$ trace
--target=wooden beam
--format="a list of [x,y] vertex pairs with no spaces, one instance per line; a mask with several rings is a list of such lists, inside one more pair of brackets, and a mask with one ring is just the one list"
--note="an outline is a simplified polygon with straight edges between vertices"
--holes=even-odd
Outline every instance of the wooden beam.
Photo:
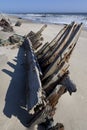
[[[68,35],[70,28],[70,26],[68,26],[63,30],[62,31],[57,37],[53,38],[55,39],[51,42],[51,45],[50,43],[44,51],[43,56],[42,54],[40,60],[39,58],[40,63],[41,63],[45,62],[48,57],[50,57],[50,56],[55,48],[57,48],[58,44],[59,46],[61,42],[65,39],[66,35]],[[54,43],[54,41],[55,41],[55,42]],[[55,45],[52,45],[53,44]]]
[[41,29],[36,33],[36,35],[40,35],[44,30],[47,26],[47,24],[46,24],[44,25],[43,25]]
[[48,50],[52,48],[54,47],[52,46],[56,46],[55,45],[64,34],[68,27],[68,25],[66,26],[64,26],[63,29],[60,30],[60,31],[53,40],[49,43],[47,44],[46,42],[46,46],[45,44],[37,53],[37,55],[40,59],[45,53],[47,53]]
[[57,104],[59,99],[62,95],[62,93],[63,95],[66,88],[62,85],[57,85],[53,91],[47,98],[48,102],[49,100],[49,104],[53,109]]
[[73,22],[71,25],[71,26],[64,38],[56,47],[57,48],[54,48],[53,52],[52,50],[49,56],[48,54],[47,59],[45,56],[45,59],[42,64],[41,66],[44,66],[50,64],[52,61],[53,63],[53,61],[57,56],[61,50],[63,48],[70,37],[73,31],[75,23]]
[[43,80],[44,85],[43,83],[43,89],[45,89],[49,87],[51,87],[52,83],[53,84],[61,78],[67,71],[69,67],[69,65],[66,61],[66,63],[62,63],[64,64],[60,67],[59,68],[52,76],[47,79],[49,80],[46,80],[46,82]]
[[28,111],[34,108],[38,103],[41,104],[42,102],[42,86],[40,78],[40,73],[36,58],[33,51],[31,42],[30,41],[27,37],[24,42],[25,49],[26,53],[27,67],[27,79],[26,86],[28,91],[27,92],[27,105]]
[[45,70],[43,79],[44,79],[53,74],[58,67],[58,65],[61,60],[62,59],[63,59],[66,52],[67,52],[67,47],[69,49],[71,45],[76,43],[78,39],[82,28],[82,24],[78,25],[78,26],[75,31],[74,34],[73,32],[71,36],[73,37],[70,37],[70,38],[66,44],[67,46],[64,47],[61,52],[56,58],[53,62],[53,63],[50,64],[46,70]]

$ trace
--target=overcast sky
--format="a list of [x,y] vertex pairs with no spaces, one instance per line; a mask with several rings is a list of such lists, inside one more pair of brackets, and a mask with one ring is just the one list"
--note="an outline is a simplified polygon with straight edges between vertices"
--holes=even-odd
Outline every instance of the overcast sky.
[[0,12],[87,12],[87,0],[0,0]]

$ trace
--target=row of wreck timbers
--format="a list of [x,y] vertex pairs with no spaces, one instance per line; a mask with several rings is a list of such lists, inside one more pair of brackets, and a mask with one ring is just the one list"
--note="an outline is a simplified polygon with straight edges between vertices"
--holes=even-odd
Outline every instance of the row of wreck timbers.
[[[78,24],[74,22],[70,23],[72,24],[66,25],[64,26],[51,42],[48,42],[44,44],[42,44],[43,39],[42,34],[42,33],[47,26],[48,25],[44,25],[39,31],[35,33],[32,31],[24,37],[19,38],[19,36],[15,35],[11,37],[10,38],[10,42],[14,43],[16,41],[17,43],[17,40],[23,42],[22,46],[25,50],[26,63],[27,79],[26,83],[27,93],[27,109],[29,113],[32,113],[32,118],[27,122],[29,127],[32,126],[42,124],[45,126],[46,130],[64,130],[64,126],[60,123],[54,124],[53,116],[55,115],[56,107],[60,97],[66,92],[68,91],[71,96],[72,92],[76,92],[76,87],[72,82],[69,77],[69,60],[72,53],[75,47],[81,31],[82,27],[82,23]],[[16,36],[16,40],[15,37]]]
[[54,119],[53,121],[53,117],[54,115],[56,110],[56,106],[60,97],[66,92],[68,91],[71,96],[72,92],[76,92],[76,87],[72,82],[69,77],[69,60],[72,53],[75,47],[81,31],[82,27],[82,22],[81,24],[77,24],[74,22],[70,23],[72,24],[66,25],[62,28],[62,29],[50,43],[42,44],[43,36],[42,38],[42,33],[47,26],[48,25],[44,25],[37,33],[35,33],[31,31],[26,37],[24,41],[23,47],[24,47],[26,55],[27,67],[27,108],[30,113],[32,111],[33,116],[31,120],[28,123],[29,127],[33,125],[40,124],[44,124],[46,128],[46,130],[64,130],[64,128],[63,124],[59,123],[53,125]]

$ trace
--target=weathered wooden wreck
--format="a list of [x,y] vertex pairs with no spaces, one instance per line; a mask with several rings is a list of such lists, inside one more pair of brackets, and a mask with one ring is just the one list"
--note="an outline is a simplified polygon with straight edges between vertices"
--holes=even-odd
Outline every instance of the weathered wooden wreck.
[[42,32],[47,26],[48,25],[44,25],[37,33],[32,32],[32,31],[25,37],[24,44],[23,43],[25,50],[26,58],[27,82],[26,80],[27,94],[27,109],[30,113],[32,111],[33,116],[31,120],[28,123],[29,127],[33,125],[44,123],[45,124],[47,129],[52,130],[62,130],[64,126],[62,124],[58,124],[58,123],[54,126],[52,126],[53,118],[54,115],[56,110],[56,106],[60,97],[66,92],[68,91],[70,94],[71,96],[72,92],[76,92],[76,87],[71,81],[69,77],[69,60],[74,48],[75,48],[76,44],[80,34],[82,27],[82,22],[81,24],[77,24],[74,22],[70,23],[72,24],[66,25],[63,28],[55,37],[50,43],[42,44],[43,37],[42,36]]
[[10,22],[9,18],[8,21],[4,18],[3,17],[0,21],[0,25],[3,29],[3,31],[8,32],[13,32],[14,31],[13,28],[10,23]]

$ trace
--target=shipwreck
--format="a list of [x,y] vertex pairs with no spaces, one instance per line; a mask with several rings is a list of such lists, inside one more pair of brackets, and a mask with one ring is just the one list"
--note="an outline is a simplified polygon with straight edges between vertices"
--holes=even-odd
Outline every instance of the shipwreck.
[[[43,44],[44,37],[43,39],[42,33],[47,26],[48,25],[43,25],[41,29],[35,33],[36,32],[30,31],[26,36],[22,36],[15,34],[8,39],[9,43],[4,41],[1,41],[2,45],[6,45],[10,44],[10,45],[14,44],[13,48],[18,47],[20,46],[24,48],[25,51],[26,65],[26,106],[28,113],[32,113],[32,117],[27,123],[28,127],[30,127],[36,125],[42,124],[45,126],[46,130],[64,130],[64,128],[63,124],[59,123],[58,122],[55,126],[53,123],[54,122],[53,117],[55,114],[56,110],[56,106],[61,96],[68,91],[70,95],[74,92],[78,91],[74,83],[70,80],[69,73],[69,69],[70,63],[69,65],[69,60],[76,45],[82,28],[82,23],[78,24],[74,22],[70,23],[72,24],[64,25],[64,27],[58,33],[51,42],[47,42]],[[0,23],[1,25],[6,23],[6,25],[8,25],[3,19]]]
[[72,53],[75,47],[79,37],[82,27],[82,23],[78,24],[74,22],[70,23],[72,24],[66,25],[58,33],[51,42],[47,42],[47,43],[43,45],[43,40],[42,33],[47,26],[48,25],[44,25],[37,33],[34,33],[32,30],[24,39],[23,46],[25,50],[26,62],[27,79],[26,84],[27,92],[26,96],[27,100],[27,110],[30,114],[30,111],[33,115],[33,117],[29,120],[28,125],[29,127],[33,125],[43,124],[44,123],[46,127],[47,130],[60,130],[64,129],[64,128],[63,124],[58,123],[54,126],[53,124],[52,126],[53,121],[53,117],[55,113],[56,109],[56,106],[61,96],[68,91],[70,95],[77,90],[75,84],[70,80],[69,73],[69,60]]

